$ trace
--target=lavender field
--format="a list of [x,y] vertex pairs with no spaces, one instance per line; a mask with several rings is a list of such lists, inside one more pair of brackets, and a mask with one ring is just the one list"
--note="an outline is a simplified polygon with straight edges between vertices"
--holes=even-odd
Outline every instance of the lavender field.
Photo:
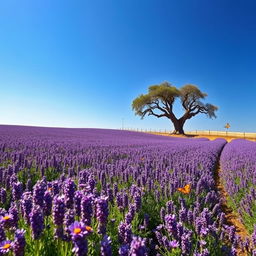
[[[77,255],[120,255],[124,256],[149,255],[162,255],[166,256],[183,255],[205,256],[210,255],[237,255],[241,252],[245,255],[256,255],[256,231],[253,227],[256,222],[256,143],[238,139],[228,144],[223,138],[214,140],[174,138],[126,131],[94,129],[43,128],[15,126],[0,126],[0,255],[31,256],[56,255],[60,256]],[[245,240],[236,235],[235,227],[227,223],[220,201],[220,195],[216,187],[216,169],[219,159],[222,168],[221,179],[230,197],[229,202],[239,214],[250,234]]]
[[224,182],[225,187],[230,197],[229,202],[231,206],[234,210],[237,210],[242,220],[249,231],[252,232],[254,224],[256,224],[256,142],[246,141],[241,139],[237,139],[228,144],[223,151],[221,158],[221,163],[222,169],[221,176]]

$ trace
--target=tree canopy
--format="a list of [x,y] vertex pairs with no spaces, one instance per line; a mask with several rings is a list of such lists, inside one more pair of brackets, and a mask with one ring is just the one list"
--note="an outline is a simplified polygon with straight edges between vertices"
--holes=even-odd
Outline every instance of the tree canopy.
[[[210,118],[217,118],[215,113],[219,107],[208,103],[201,102],[207,97],[207,94],[202,92],[197,86],[189,84],[185,85],[179,89],[172,85],[168,82],[163,82],[162,84],[149,86],[147,94],[142,94],[132,101],[132,108],[135,112],[135,114],[140,116],[142,119],[146,116],[156,116],[157,118],[166,117],[171,120],[175,128],[174,133],[179,133],[184,134],[183,126],[187,120],[200,113],[205,114]],[[177,98],[179,98],[183,107],[184,111],[183,115],[178,119],[173,112],[173,104]]]

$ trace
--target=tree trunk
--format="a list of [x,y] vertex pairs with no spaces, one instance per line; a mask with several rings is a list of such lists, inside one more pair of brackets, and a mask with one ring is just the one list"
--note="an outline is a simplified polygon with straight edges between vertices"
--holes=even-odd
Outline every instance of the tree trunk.
[[176,120],[173,122],[173,123],[175,130],[174,129],[173,134],[180,134],[184,135],[185,134],[183,128],[185,122],[182,120],[178,120],[180,119]]

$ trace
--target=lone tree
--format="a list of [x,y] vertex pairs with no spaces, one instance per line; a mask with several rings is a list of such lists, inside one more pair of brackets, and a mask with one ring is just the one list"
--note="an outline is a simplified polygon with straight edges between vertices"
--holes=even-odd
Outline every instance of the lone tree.
[[[153,85],[148,88],[148,94],[142,94],[132,101],[132,108],[135,112],[135,114],[141,116],[141,120],[147,115],[157,116],[157,118],[166,117],[171,120],[173,124],[175,129],[173,133],[176,134],[184,134],[184,129],[183,129],[185,122],[200,113],[206,114],[210,118],[216,118],[215,111],[217,111],[218,107],[208,103],[205,104],[201,102],[208,94],[201,92],[197,86],[188,84],[184,86],[179,89],[172,85],[168,82],[164,82],[158,85]],[[182,106],[184,110],[184,114],[178,119],[173,112],[173,104],[178,97],[181,102]]]

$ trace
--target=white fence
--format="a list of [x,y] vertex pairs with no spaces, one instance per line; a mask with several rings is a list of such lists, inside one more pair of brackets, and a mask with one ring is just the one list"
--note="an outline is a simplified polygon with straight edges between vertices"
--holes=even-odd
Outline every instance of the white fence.
[[208,130],[210,131],[189,131],[185,133],[188,134],[204,135],[217,136],[226,136],[230,137],[247,138],[251,138],[256,139],[256,133],[237,132],[219,131],[214,131]]
[[[222,131],[218,131],[204,130],[205,131],[200,130],[197,130],[193,131],[185,131],[186,134],[191,135],[198,135],[202,136],[206,135],[215,136],[224,136],[241,138],[256,139],[256,133],[237,132]],[[149,129],[131,128],[124,128],[123,130],[135,131],[139,132],[154,133],[169,134],[173,131],[165,129]]]

